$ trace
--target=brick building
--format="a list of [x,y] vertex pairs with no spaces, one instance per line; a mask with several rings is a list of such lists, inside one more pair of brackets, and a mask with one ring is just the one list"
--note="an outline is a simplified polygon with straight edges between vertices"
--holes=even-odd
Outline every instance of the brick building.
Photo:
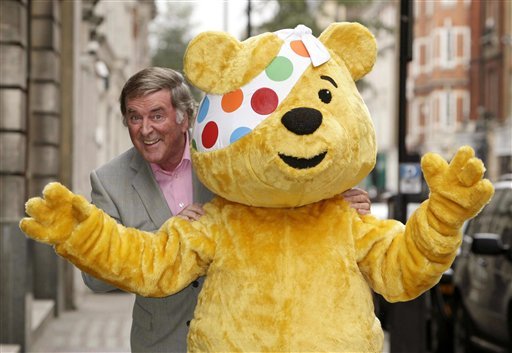
[[409,67],[409,75],[407,84],[408,114],[408,123],[407,146],[409,150],[422,154],[426,151],[433,151],[441,153],[446,157],[451,156],[457,147],[453,140],[453,135],[469,121],[470,111],[469,72],[471,37],[471,29],[469,25],[470,1],[459,0],[455,1],[414,1],[414,27],[413,60]]
[[1,0],[0,5],[0,233],[1,248],[0,269],[2,285],[0,289],[0,344],[17,344],[23,352],[29,348],[42,320],[74,307],[73,268],[56,257],[50,247],[37,244],[24,238],[18,228],[18,222],[24,215],[24,203],[28,197],[40,194],[43,186],[51,181],[58,180],[86,196],[89,192],[88,171],[123,151],[130,143],[122,125],[118,109],[117,97],[126,79],[139,69],[149,64],[147,25],[156,14],[154,1],[130,0],[119,2],[96,0],[59,1],[55,0]]
[[497,180],[501,174],[511,172],[512,137],[511,96],[511,42],[510,38],[511,4],[507,1],[453,0],[415,1],[414,44],[413,60],[409,67],[408,96],[408,121],[407,146],[409,150],[422,154],[427,151],[439,152],[446,158],[451,158],[459,145],[468,144],[475,148],[477,155],[485,161],[491,180]]
[[512,4],[508,1],[489,1],[473,0],[471,6],[471,14],[470,19],[472,30],[471,60],[470,67],[470,89],[471,103],[470,120],[475,122],[475,135],[481,156],[486,159],[489,172],[496,180],[501,174],[512,173],[512,112],[511,108],[512,94],[511,80],[512,56]]

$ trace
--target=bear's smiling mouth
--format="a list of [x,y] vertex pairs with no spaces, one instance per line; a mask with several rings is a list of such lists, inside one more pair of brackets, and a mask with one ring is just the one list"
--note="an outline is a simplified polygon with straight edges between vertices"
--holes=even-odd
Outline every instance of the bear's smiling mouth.
[[321,153],[310,158],[302,158],[290,156],[280,153],[278,153],[279,157],[288,165],[296,169],[305,169],[314,167],[321,163],[327,153],[327,150]]

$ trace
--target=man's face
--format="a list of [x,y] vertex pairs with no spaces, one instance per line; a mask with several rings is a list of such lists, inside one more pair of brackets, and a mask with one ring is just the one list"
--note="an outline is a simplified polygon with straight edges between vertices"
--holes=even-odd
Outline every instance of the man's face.
[[188,121],[187,116],[180,125],[176,121],[176,111],[172,105],[170,92],[167,90],[161,90],[141,97],[127,99],[126,104],[126,120],[131,140],[136,149],[140,152],[146,161],[157,164],[163,169],[169,171],[174,170],[181,160],[185,146],[186,139],[185,134],[188,128]]

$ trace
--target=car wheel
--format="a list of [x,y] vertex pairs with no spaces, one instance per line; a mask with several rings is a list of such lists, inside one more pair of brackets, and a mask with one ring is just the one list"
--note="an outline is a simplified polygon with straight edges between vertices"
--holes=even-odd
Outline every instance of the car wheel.
[[466,310],[462,304],[459,298],[459,303],[455,306],[454,323],[454,339],[453,337],[454,350],[453,348],[454,353],[468,353],[473,351],[470,338],[472,333],[472,327],[471,320]]

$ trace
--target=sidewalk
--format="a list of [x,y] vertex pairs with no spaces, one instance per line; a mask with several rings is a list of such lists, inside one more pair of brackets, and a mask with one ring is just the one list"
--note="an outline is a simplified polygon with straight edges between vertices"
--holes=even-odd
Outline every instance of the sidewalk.
[[[106,353],[110,352],[123,353],[130,353],[129,339],[131,324],[131,317],[134,295],[123,293],[95,294],[91,292],[82,295],[78,310],[65,312],[48,323],[42,330],[41,334],[27,351],[31,353],[70,353],[91,352]],[[386,338],[383,353],[389,353],[389,336],[385,332]]]
[[42,353],[58,352],[62,353],[95,352],[130,352],[129,340],[131,324],[131,318],[134,295],[123,293],[95,294],[91,292],[83,295],[78,303],[78,310],[64,312],[58,317],[48,322],[27,352]]

